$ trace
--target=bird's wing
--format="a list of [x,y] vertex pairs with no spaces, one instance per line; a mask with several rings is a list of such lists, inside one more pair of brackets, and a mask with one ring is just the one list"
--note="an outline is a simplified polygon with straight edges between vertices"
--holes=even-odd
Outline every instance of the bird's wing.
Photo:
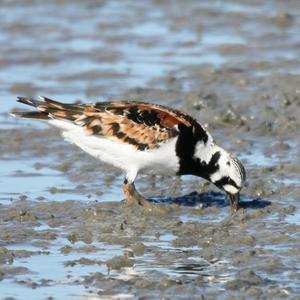
[[[139,150],[158,148],[163,143],[179,134],[179,127],[191,128],[195,120],[186,114],[160,105],[139,102],[125,101],[100,102],[92,104],[65,104],[49,99],[45,97],[41,97],[41,101],[20,97],[18,101],[38,108],[40,114],[34,117],[44,119],[49,115],[49,118],[69,120],[82,127],[88,135],[96,135],[108,137],[134,146]],[[26,113],[18,114],[26,118]],[[32,117],[32,113],[28,113],[28,117]]]
[[130,144],[134,146],[139,150],[158,148],[161,144],[178,135],[178,125],[191,126],[188,116],[180,112],[172,110],[162,106],[152,104],[136,102],[115,101],[117,102],[99,102],[86,107],[83,114],[74,123],[82,125],[88,134],[101,135],[119,140],[121,142]]

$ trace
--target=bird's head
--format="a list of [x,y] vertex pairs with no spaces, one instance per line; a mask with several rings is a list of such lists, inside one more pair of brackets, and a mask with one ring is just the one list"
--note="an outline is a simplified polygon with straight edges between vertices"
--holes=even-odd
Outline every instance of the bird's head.
[[246,178],[246,173],[244,167],[238,158],[234,156],[226,151],[220,148],[220,154],[219,158],[217,162],[218,168],[215,172],[210,175],[209,180],[219,188],[227,193],[230,201],[231,208],[236,211],[238,209],[239,197],[239,193],[244,185]]
[[201,146],[197,148],[196,155],[198,151],[198,158],[200,161],[201,166],[205,172],[205,176],[202,176],[222,190],[226,192],[229,198],[232,210],[237,210],[239,201],[239,193],[244,185],[246,178],[246,173],[244,167],[238,158],[213,143],[209,147],[205,149]]

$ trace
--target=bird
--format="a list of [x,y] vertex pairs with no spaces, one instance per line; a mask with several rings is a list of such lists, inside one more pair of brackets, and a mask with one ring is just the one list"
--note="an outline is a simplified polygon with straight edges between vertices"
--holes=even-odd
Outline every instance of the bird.
[[216,144],[210,133],[196,119],[184,112],[161,105],[135,101],[113,101],[78,104],[62,103],[40,95],[39,100],[28,97],[18,97],[16,101],[31,106],[36,110],[16,111],[11,114],[16,117],[35,119],[46,121],[61,130],[64,139],[77,146],[95,158],[112,165],[122,170],[125,176],[123,186],[126,205],[137,204],[147,207],[150,202],[135,189],[135,180],[138,174],[149,174],[173,176],[194,175],[205,179],[227,194],[232,212],[236,212],[239,207],[240,191],[245,184],[246,174],[244,166],[237,157]]

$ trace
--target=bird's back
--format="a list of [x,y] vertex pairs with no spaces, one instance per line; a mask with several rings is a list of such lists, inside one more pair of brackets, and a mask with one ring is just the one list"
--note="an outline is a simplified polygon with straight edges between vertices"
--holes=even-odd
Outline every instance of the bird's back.
[[181,130],[190,130],[193,126],[200,130],[203,140],[207,138],[206,132],[198,122],[190,116],[178,110],[171,109],[161,105],[132,101],[122,101],[100,102],[89,104],[66,104],[55,101],[42,96],[40,101],[29,98],[19,97],[19,102],[36,107],[38,111],[22,112],[14,113],[21,117],[48,120],[54,124],[64,124],[61,122],[52,122],[56,120],[69,122],[82,128],[86,134],[111,138],[123,143],[132,145],[139,150],[144,150],[158,148],[163,143],[167,142],[172,138],[178,136]]

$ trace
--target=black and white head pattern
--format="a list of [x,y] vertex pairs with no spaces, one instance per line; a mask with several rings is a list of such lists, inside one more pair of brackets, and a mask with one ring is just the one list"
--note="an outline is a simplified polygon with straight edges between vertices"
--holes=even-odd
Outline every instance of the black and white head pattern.
[[216,170],[209,175],[209,180],[216,185],[216,186],[230,194],[235,194],[239,192],[243,186],[246,178],[245,170],[241,162],[234,156],[218,146],[214,146],[213,149],[216,153],[220,153],[219,158],[216,163]]
[[191,174],[199,176],[208,180],[214,184],[219,188],[230,194],[237,194],[243,186],[246,178],[246,172],[241,162],[233,155],[229,153],[221,147],[217,146],[208,132],[206,132],[206,139],[200,139],[194,144],[192,160],[184,159],[181,162],[181,169],[180,174]]

